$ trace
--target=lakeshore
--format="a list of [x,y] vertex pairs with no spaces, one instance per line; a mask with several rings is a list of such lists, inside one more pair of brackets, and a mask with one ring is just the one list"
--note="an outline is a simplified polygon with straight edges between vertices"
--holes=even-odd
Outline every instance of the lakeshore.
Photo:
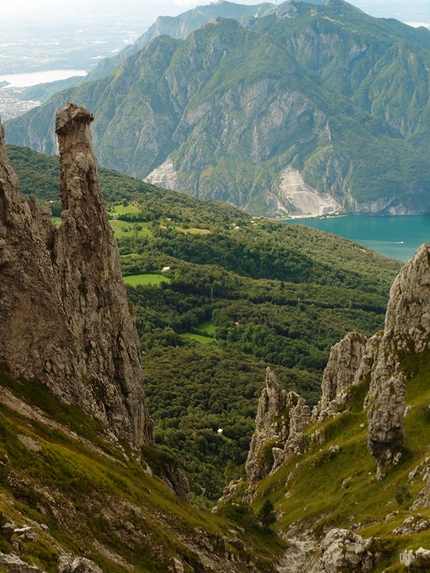
[[290,219],[282,221],[287,224],[301,224],[328,232],[355,241],[388,257],[406,262],[414,255],[420,245],[426,242],[430,242],[430,215],[420,216],[389,216],[385,217],[352,215],[306,219]]

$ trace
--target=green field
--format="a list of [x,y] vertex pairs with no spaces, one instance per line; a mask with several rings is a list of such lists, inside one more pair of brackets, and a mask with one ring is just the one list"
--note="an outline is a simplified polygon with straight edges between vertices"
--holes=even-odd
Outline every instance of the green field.
[[[153,236],[151,231],[149,228],[151,223],[143,223],[139,222],[137,223],[112,219],[109,221],[116,238],[129,237],[141,238],[147,236]],[[57,228],[61,225],[61,217],[52,217],[52,221]],[[116,209],[135,209],[139,212],[138,208],[132,206],[126,207],[116,207]]]
[[190,333],[185,333],[180,335],[181,337],[191,339],[201,343],[204,344],[214,343],[215,342],[213,338],[212,337],[204,336],[198,334]]
[[176,227],[176,230],[187,234],[195,234],[206,235],[211,233],[210,230],[206,229],[196,228],[190,228]]
[[215,327],[212,321],[208,321],[201,323],[198,328],[199,331],[204,332],[211,336],[214,336],[215,332]]
[[131,205],[125,205],[127,206],[120,205],[116,205],[110,209],[109,210],[109,215],[125,215],[123,214],[135,215],[139,214],[141,211],[141,206]]
[[124,281],[128,284],[134,287],[141,285],[157,285],[161,283],[161,282],[165,282],[170,283],[170,279],[160,274],[140,274],[136,275],[124,276]]
[[115,220],[109,220],[111,226],[114,231],[116,238],[128,237],[136,237],[140,238],[146,236],[152,236],[152,233],[149,229],[150,223],[134,223],[125,221]]

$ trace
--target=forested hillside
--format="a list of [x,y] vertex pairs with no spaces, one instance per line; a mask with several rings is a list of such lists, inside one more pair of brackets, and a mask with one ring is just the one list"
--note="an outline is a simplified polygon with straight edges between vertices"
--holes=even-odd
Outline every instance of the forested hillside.
[[[223,203],[201,201],[183,194],[161,189],[105,169],[100,169],[101,183],[121,252],[123,275],[137,286],[127,286],[137,323],[144,365],[147,405],[156,423],[156,444],[179,458],[189,476],[193,494],[204,503],[219,496],[225,483],[242,474],[254,421],[257,401],[263,386],[267,366],[273,367],[285,387],[298,390],[313,405],[319,398],[322,371],[327,360],[330,347],[351,330],[357,329],[369,336],[382,327],[389,288],[400,265],[349,241],[301,226],[287,225],[262,218],[255,219]],[[9,146],[10,159],[26,194],[32,193],[58,211],[58,160],[23,148]]]
[[[429,106],[430,32],[424,28],[414,29],[394,20],[374,19],[341,0],[329,0],[325,6],[290,0],[277,7],[267,5],[258,17],[231,19],[210,20],[182,40],[163,35],[155,37],[141,50],[128,57],[108,76],[55,95],[48,103],[8,123],[8,141],[49,153],[55,150],[53,123],[54,111],[70,98],[95,112],[94,132],[95,150],[101,164],[166,187],[203,198],[227,201],[254,215],[316,214],[339,211],[385,214],[415,214],[429,211],[430,164],[425,146],[430,133]],[[182,23],[186,30],[190,20],[177,18],[172,24],[179,38]]]

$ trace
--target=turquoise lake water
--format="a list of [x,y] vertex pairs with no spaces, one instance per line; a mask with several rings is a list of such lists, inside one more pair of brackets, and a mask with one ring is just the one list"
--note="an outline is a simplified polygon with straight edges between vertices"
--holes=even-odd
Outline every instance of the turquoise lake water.
[[420,245],[426,242],[430,242],[430,216],[402,216],[384,217],[356,216],[352,215],[320,219],[307,219],[285,220],[286,224],[302,224],[353,240],[388,257],[404,261],[410,260]]

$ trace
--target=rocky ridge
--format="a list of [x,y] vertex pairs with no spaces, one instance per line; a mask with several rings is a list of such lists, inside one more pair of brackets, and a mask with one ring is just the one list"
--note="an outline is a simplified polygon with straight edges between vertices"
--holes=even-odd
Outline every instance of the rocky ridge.
[[89,124],[94,118],[88,111],[69,102],[57,115],[56,131],[59,139],[61,179],[62,223],[58,230],[51,222],[49,209],[38,210],[35,199],[25,202],[16,177],[7,158],[2,125],[0,135],[0,362],[6,363],[14,375],[43,382],[57,398],[66,403],[77,405],[108,428],[118,437],[136,445],[152,444],[152,423],[144,405],[141,368],[136,328],[122,278],[117,247],[108,220],[98,182],[96,161],[92,151]]
[[[368,452],[377,459],[376,479],[380,481],[387,478],[393,465],[397,465],[402,458],[405,435],[405,417],[412,409],[405,407],[408,380],[414,375],[405,366],[405,361],[428,350],[430,342],[430,305],[428,293],[430,282],[430,244],[423,244],[414,257],[402,268],[391,289],[384,330],[369,339],[356,332],[349,333],[344,339],[333,347],[322,379],[322,398],[312,413],[299,396],[282,388],[271,371],[267,372],[266,385],[259,402],[255,429],[246,466],[249,487],[243,499],[248,502],[258,496],[257,481],[276,473],[289,458],[297,460],[296,467],[300,464],[298,456],[319,447],[321,453],[327,439],[325,432],[319,429],[322,423],[347,413],[354,387],[369,382],[369,389],[361,408],[367,411],[368,426],[367,435]],[[385,552],[383,539],[365,539],[353,531],[360,525],[348,529],[328,528],[320,541],[304,526],[293,524],[284,534],[291,544],[278,568],[279,573],[310,573],[350,571],[373,571]],[[411,496],[410,511],[430,507],[430,473],[429,458],[427,457],[408,474],[408,485],[425,482],[415,499]],[[417,535],[430,529],[430,521],[420,514],[412,513],[393,532],[396,536]],[[427,567],[430,551],[421,547],[418,551],[406,550],[399,557],[400,562],[409,567]],[[232,502],[243,489],[240,481],[225,489],[226,499]],[[287,478],[285,497],[290,497],[289,488],[296,478],[293,470]],[[326,449],[329,456],[337,456],[342,449],[335,443]],[[343,480],[341,488],[347,491],[351,484],[351,477]],[[395,514],[387,514],[385,521],[392,519]],[[408,493],[405,484],[399,491]]]
[[406,390],[408,375],[401,363],[407,355],[424,352],[430,345],[430,301],[429,297],[430,281],[430,246],[424,243],[416,254],[401,270],[392,287],[386,316],[384,333],[382,337],[371,373],[370,390],[365,402],[369,409],[368,415],[369,429],[368,444],[369,450],[378,460],[378,475],[382,476],[387,466],[394,462],[400,453],[404,438],[404,421]]
[[256,429],[251,442],[250,449],[246,465],[246,470],[248,481],[252,485],[279,467],[289,453],[300,452],[304,447],[303,429],[308,425],[310,418],[310,409],[296,392],[286,392],[278,383],[275,375],[268,367],[266,377],[266,386],[263,390],[259,401],[256,422]]
[[[314,420],[323,421],[338,414],[342,407],[347,407],[352,387],[369,377],[370,387],[363,406],[368,408],[368,450],[377,460],[377,475],[380,480],[393,462],[397,464],[403,443],[406,388],[408,377],[402,362],[407,356],[423,352],[430,347],[430,300],[428,294],[430,286],[430,244],[423,244],[416,254],[402,269],[392,286],[386,315],[384,331],[369,339],[357,332],[348,333],[344,339],[332,347],[329,359],[323,375],[321,399],[310,416],[309,409],[301,398],[293,392],[288,393],[279,385],[273,372],[268,369],[265,388],[259,401],[255,429],[246,466],[248,479],[251,485],[278,467],[285,459],[286,453],[304,449],[303,430]],[[267,466],[260,461],[268,457],[261,452],[270,448],[275,464]]]

